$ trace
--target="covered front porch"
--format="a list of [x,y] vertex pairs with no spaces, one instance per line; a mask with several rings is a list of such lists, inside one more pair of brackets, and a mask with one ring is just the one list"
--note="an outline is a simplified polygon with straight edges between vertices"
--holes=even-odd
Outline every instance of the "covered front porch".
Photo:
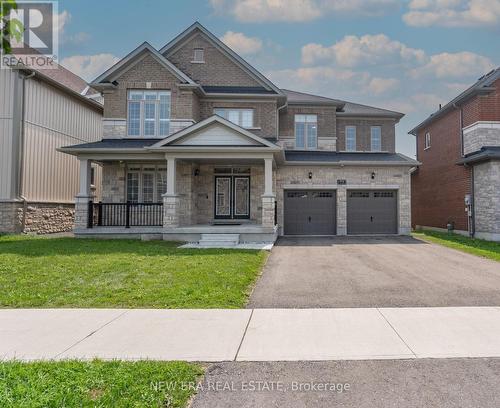
[[[275,159],[279,159],[282,152],[279,146],[216,115],[162,139],[108,139],[93,143],[66,147],[58,150],[77,156],[80,162],[80,191],[76,199],[75,236],[138,236],[144,238],[151,237],[192,242],[229,240],[240,242],[274,242],[277,235],[275,180]],[[102,165],[102,197],[98,200],[92,196],[92,162]]]
[[[238,234],[238,242],[274,242],[277,233],[276,220],[276,207],[273,172],[273,155],[234,153],[230,160],[225,153],[180,153],[166,154],[163,160],[103,160],[99,158],[80,158],[81,174],[80,193],[77,198],[77,215],[75,221],[75,235],[80,236],[119,236],[199,242],[211,234],[232,235]],[[102,197],[99,201],[88,193],[91,189],[91,176],[88,171],[94,161],[102,166]]]

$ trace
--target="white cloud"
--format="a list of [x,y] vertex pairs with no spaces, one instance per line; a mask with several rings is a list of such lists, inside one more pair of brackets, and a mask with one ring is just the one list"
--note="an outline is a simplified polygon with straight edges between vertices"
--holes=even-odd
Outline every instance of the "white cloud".
[[385,78],[375,77],[370,80],[367,90],[377,95],[383,94],[389,92],[396,90],[400,84],[400,80],[395,78]]
[[460,27],[485,26],[494,26],[500,24],[500,0],[411,0],[408,6],[410,10],[402,16],[407,25],[424,27],[431,26]]
[[262,42],[259,38],[246,36],[242,33],[230,31],[227,31],[221,38],[222,41],[238,54],[247,55],[256,53],[262,49]]
[[103,54],[91,55],[77,55],[65,58],[61,61],[61,65],[78,75],[87,81],[91,81],[121,59],[109,53],[101,53]]
[[332,45],[327,47],[317,44],[307,44],[302,49],[302,62],[305,64],[313,64],[319,61],[326,61],[330,60],[336,62],[339,66],[352,67],[368,64],[373,65],[382,63],[387,64],[403,62],[418,63],[425,61],[425,51],[418,49],[413,49],[398,41],[392,40],[384,34],[377,34],[375,35],[366,35],[359,37],[352,35],[346,36],[341,40]]
[[216,12],[220,14],[227,14],[231,15],[241,22],[267,22],[272,21],[295,22],[302,22],[314,20],[334,13],[343,14],[368,16],[381,15],[400,6],[400,2],[396,0],[210,0],[210,3]]
[[410,71],[410,76],[414,78],[419,78],[433,76],[437,78],[468,78],[472,76],[478,76],[491,70],[494,66],[493,62],[489,58],[470,52],[460,52],[456,53],[442,53],[431,56],[429,62]]
[[64,10],[60,13],[54,16],[54,23],[56,24],[59,40],[63,44],[69,44],[78,45],[84,43],[90,39],[90,35],[85,32],[79,32],[75,34],[71,35],[67,34],[66,30],[68,23],[72,20],[72,15],[66,10]]

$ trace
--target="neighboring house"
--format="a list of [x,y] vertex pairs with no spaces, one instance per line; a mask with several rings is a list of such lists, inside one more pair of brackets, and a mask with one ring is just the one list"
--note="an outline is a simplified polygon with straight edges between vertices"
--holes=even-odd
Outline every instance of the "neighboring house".
[[[74,222],[74,197],[78,190],[77,186],[79,170],[78,161],[74,158],[56,151],[56,148],[70,144],[100,140],[102,136],[102,104],[97,101],[101,95],[91,95],[97,91],[91,89],[84,80],[60,66],[56,68],[37,71],[20,67],[0,69],[0,232],[20,232],[51,233],[71,230]],[[96,169],[94,176],[96,185],[100,185],[100,170]],[[101,191],[93,189],[94,194],[99,195]]]
[[[195,23],[158,51],[145,42],[90,84],[104,94],[104,133],[102,141],[65,147],[58,150],[77,156],[81,164],[75,233],[79,235],[133,235],[156,234],[159,238],[192,241],[207,240],[273,241],[277,235],[409,234],[410,230],[410,170],[417,162],[395,152],[395,126],[403,115],[396,112],[278,88],[201,25]],[[103,165],[102,203],[96,203],[90,193],[89,173],[92,161]]]
[[412,212],[413,224],[417,227],[446,229],[448,224],[457,232],[486,239],[500,241],[500,67],[481,78],[473,85],[409,132],[416,136],[417,148],[417,158],[422,164],[412,177]]

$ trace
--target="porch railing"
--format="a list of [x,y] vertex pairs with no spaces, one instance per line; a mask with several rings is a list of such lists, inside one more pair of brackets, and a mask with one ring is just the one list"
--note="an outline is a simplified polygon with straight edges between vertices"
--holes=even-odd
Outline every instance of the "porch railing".
[[117,227],[121,226],[127,228],[138,226],[163,226],[163,203],[106,203],[89,201],[88,216],[88,228],[93,228],[94,226]]

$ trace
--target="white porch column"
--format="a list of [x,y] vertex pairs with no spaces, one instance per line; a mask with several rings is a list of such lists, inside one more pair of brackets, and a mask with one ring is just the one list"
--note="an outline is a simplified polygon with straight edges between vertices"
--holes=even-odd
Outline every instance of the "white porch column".
[[79,192],[75,198],[75,215],[74,228],[77,229],[88,228],[89,208],[89,201],[93,199],[91,192],[91,160],[82,158],[79,158],[80,165],[79,178]]
[[179,215],[180,209],[180,200],[176,192],[176,158],[173,156],[166,155],[167,165],[167,192],[163,196],[163,204],[164,208],[163,213],[163,224],[164,228],[177,228],[180,224],[180,219]]
[[273,158],[264,158],[264,193],[262,197],[262,227],[274,227],[275,223],[275,195],[273,187]]

